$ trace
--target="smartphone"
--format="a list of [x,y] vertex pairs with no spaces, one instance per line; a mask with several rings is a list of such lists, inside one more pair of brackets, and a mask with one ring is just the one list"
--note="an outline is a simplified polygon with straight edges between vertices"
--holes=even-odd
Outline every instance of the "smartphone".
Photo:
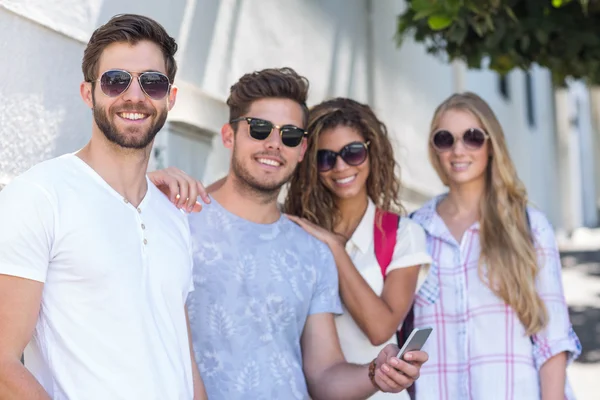
[[412,351],[416,351],[421,350],[428,338],[432,331],[432,327],[424,327],[422,328],[415,328],[411,333],[407,339],[405,343],[398,353],[397,358],[402,359],[405,353]]

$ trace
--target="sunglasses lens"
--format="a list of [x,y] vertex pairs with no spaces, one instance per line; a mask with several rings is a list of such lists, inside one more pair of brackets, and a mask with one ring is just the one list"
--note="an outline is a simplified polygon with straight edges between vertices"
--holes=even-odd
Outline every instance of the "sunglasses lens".
[[130,83],[132,78],[130,74],[125,71],[111,70],[103,73],[100,79],[100,87],[104,94],[110,97],[114,97],[118,96],[124,92],[128,87]]
[[160,100],[164,98],[168,93],[170,85],[169,80],[167,76],[161,73],[153,72],[148,72],[140,75],[140,83],[142,88],[147,95],[151,98],[155,100]]
[[434,134],[433,139],[433,145],[439,150],[448,150],[452,148],[454,144],[454,136],[450,132],[446,131],[439,131]]
[[481,130],[477,129],[470,129],[464,133],[463,138],[463,142],[466,147],[473,149],[478,149],[482,147],[486,139],[485,134]]
[[351,143],[343,148],[340,154],[345,163],[351,166],[357,166],[361,164],[366,160],[367,156],[367,149],[363,143]]
[[282,127],[281,134],[282,143],[288,147],[294,147],[298,146],[301,142],[304,136],[304,131],[297,127],[291,126],[286,127]]
[[330,171],[335,165],[337,154],[329,150],[318,150],[317,155],[317,167],[320,172]]
[[268,121],[257,119],[253,119],[250,124],[250,135],[253,139],[258,140],[265,140],[270,134],[273,128],[273,124]]

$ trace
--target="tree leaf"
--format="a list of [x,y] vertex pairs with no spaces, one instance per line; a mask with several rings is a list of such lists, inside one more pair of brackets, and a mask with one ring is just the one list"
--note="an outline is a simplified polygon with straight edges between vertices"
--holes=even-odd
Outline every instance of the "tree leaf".
[[431,0],[412,0],[410,3],[411,8],[416,12],[434,9],[434,10],[438,8]]
[[438,13],[433,15],[428,18],[428,24],[431,29],[435,31],[443,30],[452,24],[453,20],[449,15],[443,14]]
[[518,20],[512,9],[510,7],[506,6],[505,9],[506,14],[515,22],[518,22]]
[[429,10],[421,10],[417,12],[416,13],[413,18],[414,22],[415,21],[428,17],[436,11],[437,10],[431,9],[427,9]]

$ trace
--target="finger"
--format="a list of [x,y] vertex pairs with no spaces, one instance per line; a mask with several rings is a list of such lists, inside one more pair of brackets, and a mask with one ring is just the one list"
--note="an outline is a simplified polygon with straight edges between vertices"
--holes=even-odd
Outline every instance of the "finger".
[[419,375],[419,367],[398,359],[396,358],[391,358],[389,362],[388,362],[396,372],[399,372],[399,375],[404,376],[412,380],[418,379]]
[[179,175],[176,175],[176,178],[179,185],[179,194],[178,207],[180,208],[184,207],[186,202],[189,197],[189,186],[188,182]]
[[188,190],[187,196],[185,198],[183,205],[185,207],[186,211],[191,212],[196,202],[198,195],[198,187],[196,183],[196,180],[184,173],[180,171],[179,176],[182,181],[184,181]]
[[176,179],[169,177],[171,179],[165,179],[164,184],[168,186],[169,192],[168,196],[171,202],[177,206],[177,201],[179,200],[178,195],[179,197],[179,185]]
[[211,201],[205,188],[201,182],[197,181],[196,183],[198,190],[198,192],[201,198],[204,202],[204,203],[209,204],[210,202]]
[[427,362],[429,357],[427,352],[422,351],[413,351],[406,353],[403,358],[412,364],[416,364],[420,365],[425,363],[426,362]]
[[400,389],[396,383],[386,375],[386,373],[380,368],[375,371],[375,381],[381,390],[385,392],[389,392],[400,391],[397,389]]
[[200,202],[196,202],[193,207],[191,211],[192,212],[200,212],[202,209],[202,204]]

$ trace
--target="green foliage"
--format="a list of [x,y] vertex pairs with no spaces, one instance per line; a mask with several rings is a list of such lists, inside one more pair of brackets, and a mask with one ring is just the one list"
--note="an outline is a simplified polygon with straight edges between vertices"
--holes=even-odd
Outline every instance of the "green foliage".
[[516,68],[529,69],[532,64],[536,63],[551,70],[556,84],[562,85],[568,77],[585,79],[594,84],[600,84],[600,0],[407,0],[407,9],[398,19],[397,41],[399,46],[406,37],[411,36],[418,42],[424,43],[429,53],[446,57],[450,60],[461,59],[471,68],[481,68],[483,59],[489,58],[491,69],[504,74]]

